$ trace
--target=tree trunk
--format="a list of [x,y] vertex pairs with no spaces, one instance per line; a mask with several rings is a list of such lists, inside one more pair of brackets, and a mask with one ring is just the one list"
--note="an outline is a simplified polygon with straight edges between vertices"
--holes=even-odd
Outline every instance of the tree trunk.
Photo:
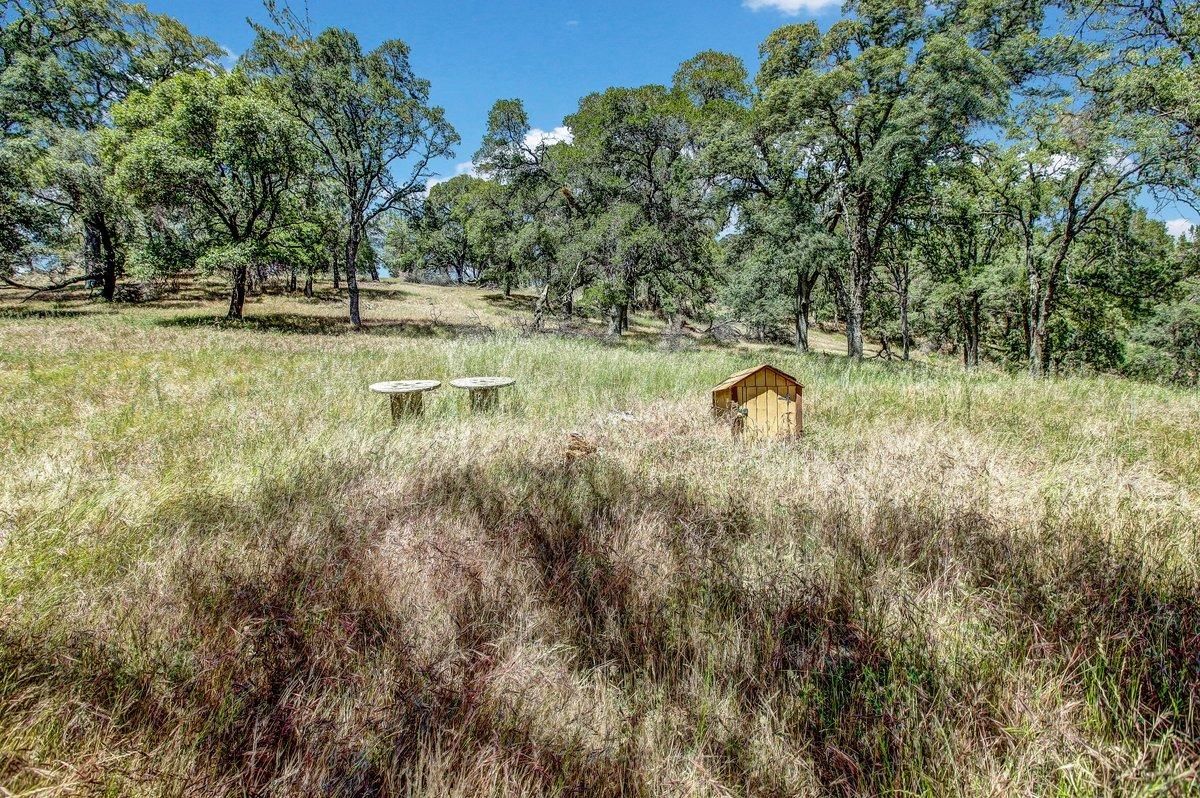
[[609,308],[608,319],[608,324],[606,334],[610,337],[619,337],[622,331],[621,320],[621,306],[615,304]]
[[369,270],[371,281],[376,282],[380,280],[380,275],[377,263],[373,260],[369,265]]
[[107,301],[113,301],[116,295],[117,281],[119,276],[118,249],[112,232],[106,223],[101,223],[100,228],[103,276],[102,281],[102,297]]
[[100,288],[102,281],[101,269],[100,238],[99,230],[91,224],[90,220],[84,220],[84,237],[83,246],[84,268],[89,277],[85,285],[90,289]]
[[955,299],[955,305],[961,331],[961,343],[964,368],[971,369],[979,367],[980,351],[981,323],[981,303],[978,296],[974,295],[965,303],[960,299]]
[[118,275],[118,257],[116,245],[103,217],[86,219],[84,225],[85,251],[85,266],[91,279],[87,282],[90,288],[100,288],[102,299],[110,302],[115,299]]
[[117,279],[117,268],[114,260],[111,260],[106,257],[104,263],[103,277],[101,288],[101,296],[106,301],[114,301],[116,297]]
[[847,355],[852,359],[861,361],[863,357],[863,325],[865,313],[865,290],[859,290],[857,284],[849,293],[847,298],[846,319]]
[[290,269],[287,289],[288,293],[293,293],[297,290],[298,284],[298,271],[294,262],[290,264]]
[[902,359],[906,361],[910,359],[910,348],[909,299],[907,285],[905,285],[900,297],[899,305],[901,340],[902,338]]
[[809,329],[812,312],[812,292],[816,284],[817,274],[807,278],[804,274],[799,274],[797,284],[798,291],[795,300],[794,306],[795,336],[795,346],[798,351],[805,353],[810,352],[809,339]]
[[869,197],[861,194],[856,202],[859,211],[850,225],[849,258],[849,283],[846,287],[846,305],[845,309],[847,356],[860,362],[863,358],[863,327],[870,280],[874,264],[868,226],[868,214],[865,210],[870,207]]
[[799,352],[806,353],[810,352],[809,345],[809,325],[807,312],[803,310],[795,314],[795,347]]
[[542,331],[544,324],[544,317],[547,300],[549,293],[549,283],[546,283],[534,304],[531,326],[534,331],[538,332]]
[[1031,268],[1029,274],[1029,305],[1027,326],[1028,330],[1029,360],[1029,374],[1034,377],[1045,377],[1047,358],[1049,300],[1039,275]]
[[977,295],[972,297],[971,304],[969,349],[968,358],[968,367],[977,368],[980,363],[980,343],[982,331],[981,299]]
[[335,292],[340,291],[340,266],[338,257],[335,253],[331,260],[331,267],[333,288]]
[[352,224],[347,237],[345,252],[346,278],[349,297],[349,321],[356,328],[361,327],[361,323],[356,263],[360,242],[361,232],[356,224]]
[[304,289],[304,296],[309,299],[313,299],[314,293],[313,287],[314,279],[313,268],[311,264],[307,268]]
[[246,285],[248,270],[245,264],[234,267],[230,303],[227,318],[231,320],[241,320],[243,316],[243,311],[246,294]]

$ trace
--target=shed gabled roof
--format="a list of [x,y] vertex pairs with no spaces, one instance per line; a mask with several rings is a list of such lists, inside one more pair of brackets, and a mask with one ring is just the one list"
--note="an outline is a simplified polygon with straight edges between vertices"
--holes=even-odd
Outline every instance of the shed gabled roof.
[[751,375],[756,373],[764,369],[769,369],[773,371],[778,375],[800,386],[800,382],[793,377],[770,365],[766,364],[761,364],[732,375],[724,381],[712,389],[713,392],[730,388]]

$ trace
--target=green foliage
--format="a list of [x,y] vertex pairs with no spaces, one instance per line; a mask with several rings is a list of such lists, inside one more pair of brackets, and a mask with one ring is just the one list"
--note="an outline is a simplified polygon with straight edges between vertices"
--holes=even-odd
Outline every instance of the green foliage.
[[371,51],[364,50],[357,37],[349,31],[331,28],[313,36],[304,22],[269,2],[275,28],[255,24],[256,42],[246,61],[249,68],[271,80],[285,109],[305,130],[325,176],[337,187],[345,228],[344,266],[349,290],[349,318],[356,327],[361,323],[356,275],[359,247],[368,236],[369,228],[380,216],[396,211],[416,213],[416,205],[433,175],[429,166],[434,159],[451,155],[459,139],[440,108],[429,104],[430,83],[416,75],[411,66],[408,46],[400,40],[387,40]]
[[875,2],[849,4],[856,16],[839,21],[823,34],[812,24],[787,26],[771,35],[762,47],[763,63],[757,79],[766,129],[786,135],[803,158],[804,177],[819,188],[845,238],[848,257],[829,270],[846,313],[848,353],[861,359],[863,324],[878,258],[922,191],[928,172],[939,164],[963,157],[976,126],[1000,120],[1014,81],[993,53],[973,44],[952,11],[943,12],[918,4]]
[[5,150],[20,149],[23,165],[10,175],[24,181],[5,197],[0,216],[43,220],[23,225],[23,235],[9,239],[11,259],[29,264],[34,262],[81,270],[108,300],[114,299],[117,279],[124,268],[134,225],[126,197],[110,191],[111,165],[102,158],[96,145],[102,129],[108,125],[112,104],[183,69],[213,68],[221,49],[212,41],[191,35],[181,23],[136,4],[107,0],[12,0],[0,9],[0,130]]
[[1176,302],[1162,306],[1133,335],[1133,352],[1126,370],[1134,376],[1190,386],[1200,385],[1200,292],[1193,283],[1184,298]]
[[224,76],[201,72],[183,73],[160,83],[149,92],[135,94],[114,109],[115,127],[105,144],[116,165],[114,181],[141,209],[182,217],[196,240],[198,266],[209,271],[228,270],[232,281],[230,317],[240,319],[249,265],[267,256],[271,238],[285,219],[284,209],[293,185],[308,168],[309,153],[299,127],[273,103],[267,85],[253,83],[244,73],[238,71]]
[[699,54],[681,64],[674,75],[673,84],[676,89],[683,91],[692,103],[700,107],[716,104],[725,107],[742,105],[750,99],[747,70],[741,60],[732,55],[710,50]]
[[678,313],[692,303],[703,303],[710,294],[717,249],[711,243],[725,221],[727,210],[714,202],[701,181],[694,152],[703,115],[683,90],[654,85],[633,89],[613,89],[586,97],[566,122],[574,135],[573,149],[577,154],[569,166],[569,179],[583,225],[569,240],[569,260],[579,264],[594,279],[603,282],[610,315],[610,332],[619,333],[627,324],[628,306],[643,288],[666,314]]
[[[329,269],[347,281],[351,323],[360,323],[357,275],[378,275],[380,257],[393,272],[418,272],[536,294],[534,327],[548,314],[598,310],[620,334],[638,310],[669,319],[677,332],[688,317],[773,338],[782,330],[804,351],[811,324],[842,326],[851,356],[862,357],[868,336],[930,351],[958,351],[969,368],[991,359],[1041,375],[1057,369],[1122,370],[1153,348],[1147,322],[1181,302],[1177,287],[1196,273],[1194,247],[1171,239],[1139,206],[1194,197],[1199,177],[1195,4],[1141,2],[929,4],[894,0],[854,0],[827,29],[811,22],[782,26],[763,41],[755,76],[735,56],[708,49],[681,63],[669,84],[610,88],[586,96],[553,138],[534,130],[519,98],[495,102],[471,174],[436,182],[432,164],[450,155],[458,140],[401,40],[366,48],[350,30],[315,31],[285,6],[268,3],[269,20],[232,77],[216,64],[220,49],[174,20],[120,0],[13,0],[0,11],[0,126],[5,173],[0,185],[0,276],[9,283],[86,280],[112,299],[118,278],[204,268],[232,275],[231,315],[240,314],[239,283],[283,270],[290,283]],[[126,129],[107,135],[113,118]]]
[[27,192],[33,180],[30,174],[30,157],[35,155],[34,148],[25,142],[10,142],[0,149],[0,278],[11,278],[16,271],[33,271],[40,253],[38,246],[54,241],[56,232],[62,229],[62,217],[54,212],[53,207],[38,202]]

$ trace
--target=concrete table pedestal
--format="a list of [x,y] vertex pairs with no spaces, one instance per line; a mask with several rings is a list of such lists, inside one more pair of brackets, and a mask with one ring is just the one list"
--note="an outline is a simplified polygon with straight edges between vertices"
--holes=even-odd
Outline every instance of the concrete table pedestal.
[[495,410],[498,405],[499,388],[514,385],[515,379],[504,377],[469,377],[450,381],[451,386],[469,391],[470,409],[476,413],[483,413]]
[[441,382],[431,380],[404,380],[375,383],[369,387],[371,391],[389,396],[393,423],[398,422],[404,418],[423,415],[423,397],[426,392],[440,388]]

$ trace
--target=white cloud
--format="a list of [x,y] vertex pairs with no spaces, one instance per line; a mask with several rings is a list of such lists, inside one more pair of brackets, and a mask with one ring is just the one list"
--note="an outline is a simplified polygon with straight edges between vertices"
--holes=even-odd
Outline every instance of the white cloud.
[[[573,142],[573,135],[568,126],[559,126],[549,131],[534,128],[529,131],[524,140],[524,145],[532,151],[536,151],[539,146],[549,146],[561,142]],[[453,175],[432,177],[428,180],[425,189],[425,196],[436,185],[447,182],[455,176],[465,175],[487,179],[487,175],[481,174],[474,163],[467,161],[455,165]]]
[[1033,169],[1036,174],[1043,178],[1054,180],[1060,180],[1068,176],[1081,165],[1080,159],[1075,156],[1067,154],[1053,153],[1045,161],[1035,162]]
[[1167,230],[1173,237],[1190,237],[1195,229],[1195,224],[1187,219],[1181,218],[1176,218],[1165,222]]
[[222,45],[218,45],[223,53],[218,59],[219,63],[227,70],[231,71],[235,66],[239,58],[239,54],[234,51],[230,48]]
[[575,28],[580,25],[580,21],[576,19],[571,19],[565,23],[568,28]]
[[1052,154],[1049,160],[1049,173],[1053,176],[1059,176],[1075,170],[1081,165],[1080,159],[1075,156],[1067,154]]
[[[472,162],[464,162],[455,165],[455,176],[464,175],[469,175],[476,178],[478,174]],[[451,177],[436,176],[429,179],[426,185],[425,192],[427,196],[429,191],[435,186],[450,181]]]
[[758,11],[766,9],[772,9],[789,16],[795,16],[804,12],[815,13],[833,7],[840,7],[842,0],[743,0],[743,6],[753,11]]
[[532,151],[541,146],[550,146],[560,142],[573,143],[573,132],[566,126],[559,126],[550,131],[546,131],[538,128],[531,129],[524,139],[525,146]]

